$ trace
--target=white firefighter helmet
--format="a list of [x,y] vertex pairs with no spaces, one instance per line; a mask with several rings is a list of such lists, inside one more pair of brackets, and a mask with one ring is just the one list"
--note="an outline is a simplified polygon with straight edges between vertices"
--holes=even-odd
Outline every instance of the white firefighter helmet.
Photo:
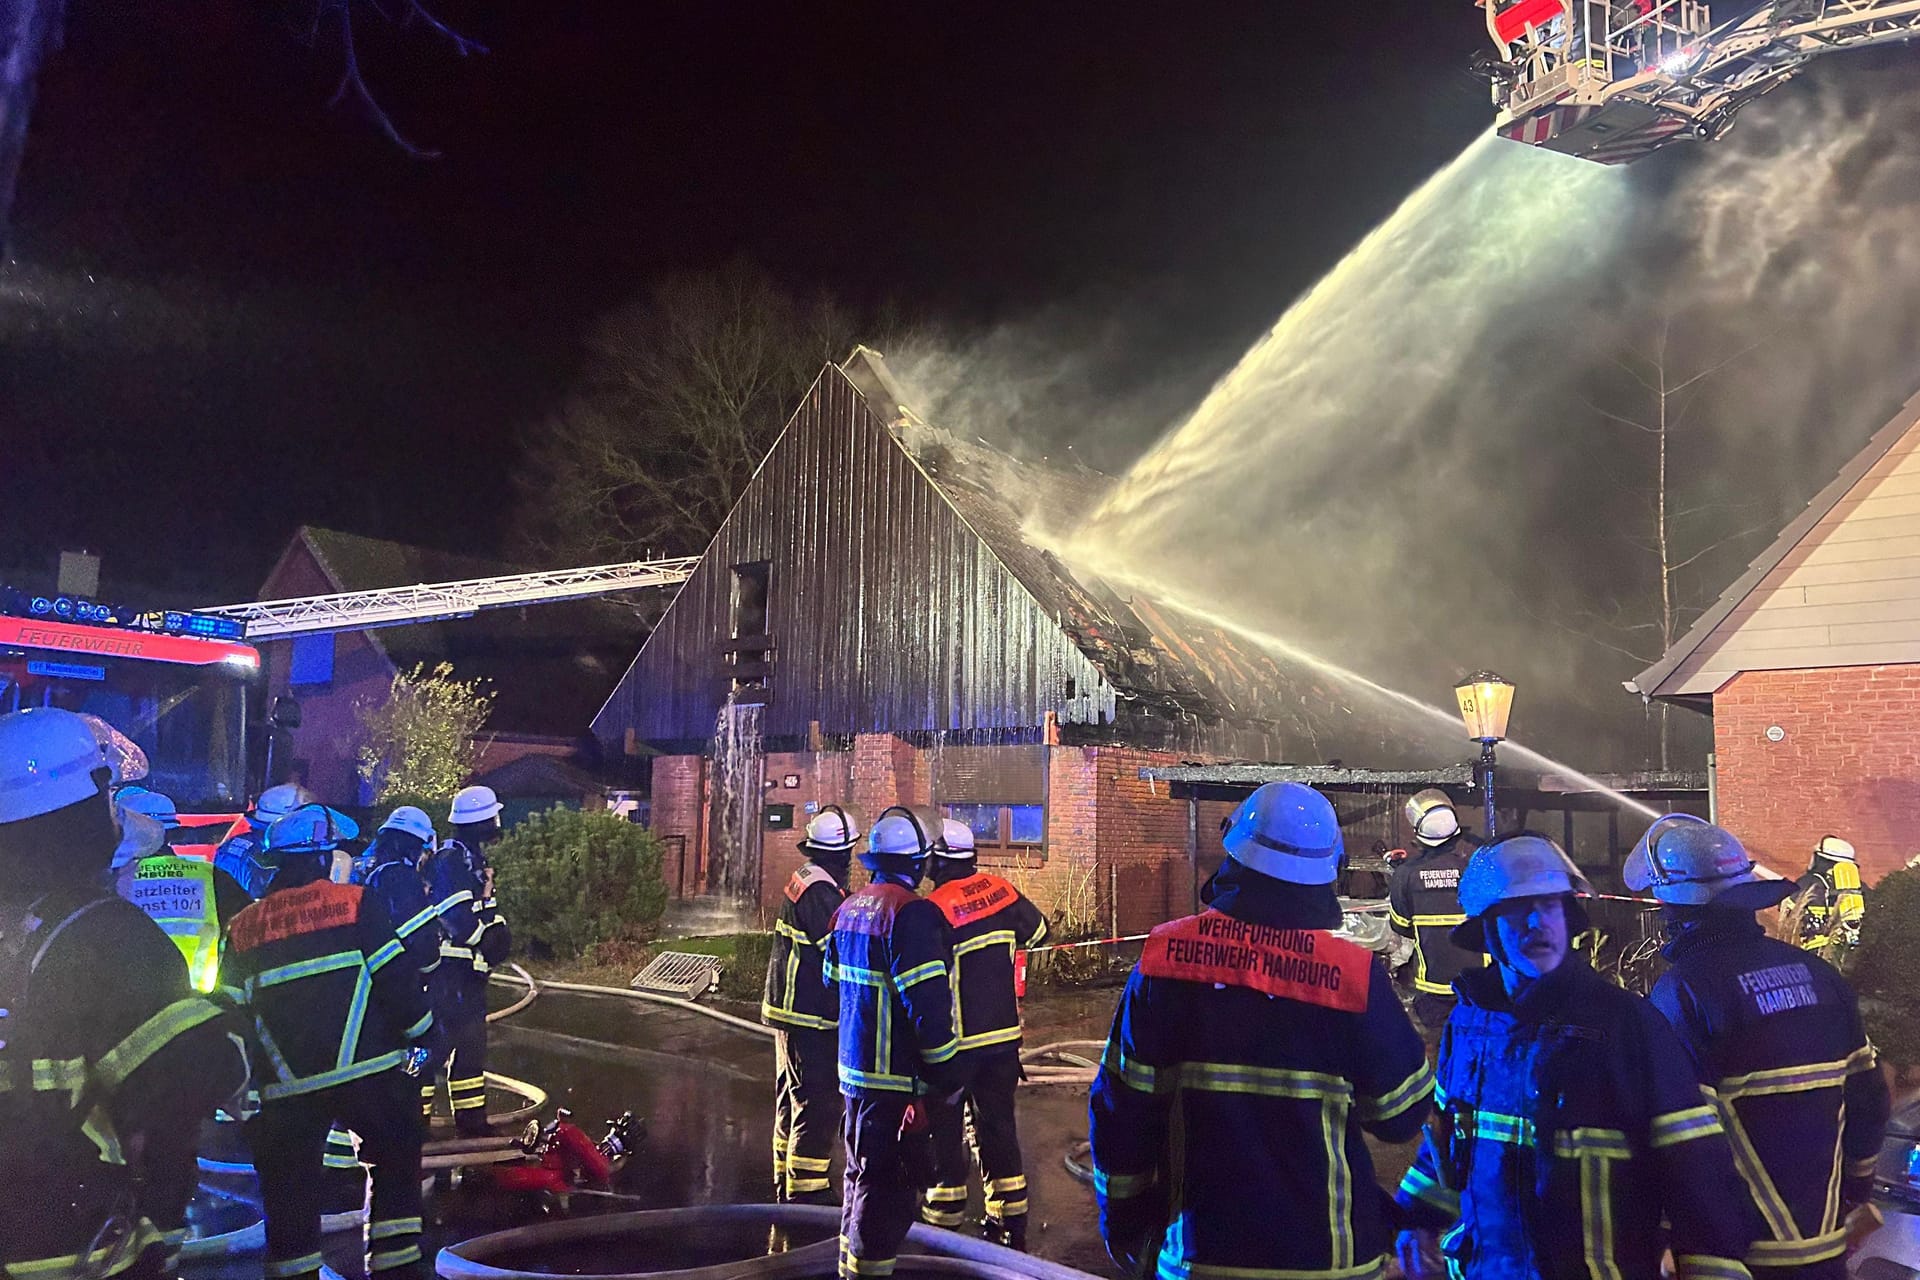
[[972,860],[977,856],[975,832],[968,824],[951,818],[942,819],[940,840],[935,850],[935,856],[955,860]]
[[304,805],[313,803],[315,798],[305,787],[295,783],[283,783],[263,790],[248,817],[251,825],[262,830],[270,828],[274,822]]
[[869,834],[869,853],[876,858],[902,858],[922,860],[929,856],[934,847],[939,826],[938,821],[930,821],[907,806],[892,806],[882,813]]
[[349,817],[320,803],[309,803],[276,820],[268,830],[266,848],[270,853],[287,856],[331,853],[345,840],[358,835],[358,825]]
[[437,833],[429,815],[416,806],[404,805],[395,808],[381,824],[379,830],[393,829],[415,837],[431,848],[436,842]]
[[[1553,840],[1536,834],[1524,833],[1501,839],[1474,852],[1458,883],[1459,908],[1468,919],[1449,934],[1453,944],[1467,950],[1485,950],[1485,915],[1499,903],[1525,898],[1556,895],[1591,896],[1593,889],[1588,879]],[[1584,919],[1569,923],[1570,934],[1584,930]]]
[[1736,837],[1725,829],[1690,814],[1669,814],[1653,823],[1632,850],[1623,868],[1624,883],[1634,892],[1650,891],[1660,902],[1685,906],[1714,905],[1743,910],[1759,910],[1775,905],[1793,892],[1793,882],[1765,877]]
[[173,830],[180,826],[176,804],[171,797],[137,785],[123,787],[114,794],[115,803],[121,810],[137,812],[155,821],[165,830]]
[[1854,846],[1845,839],[1830,834],[1823,837],[1816,846],[1815,855],[1835,861],[1851,863],[1857,862],[1857,856]]
[[1404,808],[1405,817],[1419,843],[1431,847],[1443,844],[1460,833],[1461,827],[1452,801],[1444,792],[1436,788],[1427,788],[1416,793],[1407,802]]
[[58,708],[32,708],[0,716],[0,825],[39,817],[98,796],[113,782],[126,780],[87,717]]
[[1281,881],[1306,885],[1325,885],[1335,881],[1345,847],[1338,819],[1328,799],[1310,787],[1296,782],[1273,782],[1262,785],[1236,809],[1222,837],[1223,848],[1230,858],[1255,871]]
[[851,854],[862,833],[858,819],[846,806],[836,803],[821,805],[819,812],[808,822],[800,846],[801,852],[824,854],[830,856]]
[[120,830],[120,841],[111,858],[111,868],[118,870],[131,862],[146,858],[163,851],[166,847],[166,831],[160,821],[137,809],[119,808],[116,813]]
[[466,825],[484,822],[499,816],[504,807],[491,787],[476,785],[462,789],[455,797],[450,808],[449,822],[454,825]]

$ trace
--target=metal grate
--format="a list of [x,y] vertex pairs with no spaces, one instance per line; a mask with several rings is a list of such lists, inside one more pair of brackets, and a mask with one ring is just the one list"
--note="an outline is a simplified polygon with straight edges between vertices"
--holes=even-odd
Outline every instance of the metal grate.
[[716,988],[722,965],[717,957],[706,955],[668,951],[656,956],[629,984],[633,989],[651,991],[689,1000],[703,991]]

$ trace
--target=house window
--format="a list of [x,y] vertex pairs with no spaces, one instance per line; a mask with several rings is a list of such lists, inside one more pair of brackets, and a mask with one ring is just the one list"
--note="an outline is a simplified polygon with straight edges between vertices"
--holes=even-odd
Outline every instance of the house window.
[[770,582],[770,562],[761,561],[734,566],[731,604],[732,634],[735,639],[768,635],[768,597]]
[[731,597],[731,639],[723,645],[728,699],[741,704],[765,704],[771,700],[771,668],[773,643],[768,630],[770,562],[758,561],[733,566]]
[[979,858],[984,862],[1018,862],[1025,865],[1037,865],[1045,860],[1045,807],[1038,804],[957,803],[946,806],[950,817],[965,824],[973,831]]
[[332,633],[298,635],[292,639],[289,666],[289,685],[298,688],[331,685],[334,675],[336,636]]

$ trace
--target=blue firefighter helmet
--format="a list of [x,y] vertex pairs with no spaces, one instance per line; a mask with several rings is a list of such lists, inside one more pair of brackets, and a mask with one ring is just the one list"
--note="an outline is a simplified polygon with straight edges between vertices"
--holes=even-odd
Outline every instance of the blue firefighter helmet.
[[358,834],[357,824],[348,816],[319,803],[310,803],[301,806],[275,821],[268,829],[266,847],[270,854],[282,856],[330,854],[344,842]]
[[1252,870],[1281,881],[1305,885],[1327,885],[1335,880],[1345,848],[1338,819],[1328,799],[1310,787],[1294,782],[1274,782],[1261,786],[1238,807],[1222,836],[1226,855]]
[[[1500,903],[1524,898],[1563,895],[1574,898],[1591,896],[1593,889],[1588,879],[1553,840],[1534,833],[1521,833],[1497,841],[1474,852],[1457,885],[1460,910],[1468,918],[1452,930],[1450,938],[1454,945],[1467,950],[1485,950],[1485,916]],[[1570,931],[1577,933],[1588,927],[1584,913],[1570,905]]]

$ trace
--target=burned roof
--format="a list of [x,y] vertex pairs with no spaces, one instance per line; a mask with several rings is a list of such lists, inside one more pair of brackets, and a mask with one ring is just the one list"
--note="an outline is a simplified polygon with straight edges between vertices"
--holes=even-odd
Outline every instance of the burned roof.
[[[367,633],[399,670],[447,661],[461,678],[485,678],[495,694],[494,711],[487,724],[488,732],[572,738],[582,735],[647,630],[630,607],[604,597],[497,609],[469,617],[387,628]],[[529,568],[480,557],[305,525],[297,533],[338,591],[354,591],[523,573]]]
[[923,421],[901,402],[899,389],[878,355],[860,347],[842,369],[963,519],[1050,615],[1117,692],[1116,722],[1103,734],[1141,746],[1164,746],[1246,758],[1276,758],[1314,764],[1344,756],[1401,760],[1425,755],[1384,714],[1355,700],[1337,681],[1243,640],[1131,586],[1125,588],[1072,568],[1046,546],[1046,517],[1094,511],[1116,480],[1082,465],[1021,457]]

